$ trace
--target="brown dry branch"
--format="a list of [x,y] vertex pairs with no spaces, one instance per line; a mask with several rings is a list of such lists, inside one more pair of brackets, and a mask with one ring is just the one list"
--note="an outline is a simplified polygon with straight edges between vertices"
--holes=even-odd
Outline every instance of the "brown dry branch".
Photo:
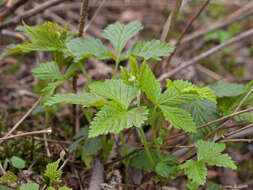
[[[233,117],[237,115],[241,115],[240,114],[248,112],[253,111],[253,107],[250,107],[250,108],[240,111],[233,113],[229,115],[225,116],[213,121],[211,121],[207,123],[197,127],[197,129],[200,129],[206,127],[210,125],[224,121]],[[189,134],[187,132],[184,132],[171,136],[168,137],[167,140],[173,139],[183,135]]]
[[245,18],[246,17],[253,15],[253,10],[252,12],[253,6],[253,2],[250,2],[238,10],[229,15],[224,21],[217,23],[212,26],[211,27],[204,30],[197,31],[190,35],[185,37],[182,41],[181,45],[185,43],[187,43],[191,41],[196,39],[197,38],[204,36],[204,35],[213,31],[219,29],[223,28],[233,23],[234,22],[238,21]]
[[2,11],[0,13],[0,22],[4,20],[5,18],[11,14],[18,8],[27,2],[29,0],[20,0],[16,2],[11,6],[6,8]]
[[22,133],[20,134],[8,136],[0,138],[0,140],[2,143],[5,139],[6,140],[19,137],[28,136],[40,134],[51,133],[52,131],[50,128],[49,129],[36,131]]
[[253,139],[226,139],[224,140],[220,140],[219,142],[223,143],[236,142],[245,142],[252,143],[253,141]]
[[94,21],[97,16],[104,5],[105,5],[106,1],[107,0],[103,0],[101,4],[99,6],[95,12],[93,16],[88,23],[84,28],[84,32],[86,32],[89,27]]
[[[88,13],[88,0],[83,0],[82,5],[80,17],[79,27],[78,32],[78,37],[82,37],[83,35],[84,28],[86,21]],[[73,135],[78,131],[80,126],[79,119],[79,114],[78,116],[79,109],[78,105],[73,104],[72,106],[72,110],[73,126]],[[72,85],[74,93],[77,93],[77,80],[78,76],[74,76],[73,78]]]
[[[222,118],[228,117],[224,120],[226,121],[218,127],[213,131],[208,134],[205,138],[207,138],[214,134],[219,130],[226,126],[230,120],[230,119],[236,115],[238,115],[237,113],[241,112],[246,110],[251,111],[253,110],[253,107],[251,107],[247,109],[240,111],[238,111],[243,104],[248,98],[252,92],[252,90],[251,89],[241,101],[233,113],[227,116],[226,116]],[[229,133],[223,135],[214,141],[214,142],[218,142],[226,138],[228,138],[233,135],[240,133],[240,132],[252,127],[253,127],[253,125],[252,123],[244,127],[233,131]],[[182,163],[189,159],[190,159],[196,156],[196,152],[193,154],[182,162]],[[213,122],[208,122],[211,123]],[[220,119],[222,119],[221,117]],[[236,112],[237,111],[239,112]]]
[[165,79],[174,75],[180,71],[188,67],[198,63],[201,60],[223,49],[228,46],[233,44],[237,42],[240,42],[245,39],[253,35],[253,29],[250,29],[238,35],[223,43],[199,55],[188,61],[186,61],[182,63],[176,68],[172,70],[169,72],[162,74],[158,79],[159,81],[163,81]]
[[3,175],[6,173],[6,172],[3,167],[0,161],[0,171],[1,173],[0,174]]
[[[230,118],[214,130],[209,133],[206,137],[207,138],[208,138],[214,134],[218,131],[224,128],[230,121],[232,117],[230,117]],[[239,111],[241,107],[251,94],[253,91],[253,89],[251,89],[241,101],[234,111],[232,112],[235,113]]]
[[236,108],[234,112],[238,112],[242,106],[249,97],[253,92],[253,87],[246,95],[239,104]]
[[[33,105],[20,120],[14,125],[11,129],[3,138],[6,138],[14,132],[12,131],[15,131],[19,125],[23,122],[34,109],[39,105],[41,98],[39,98]],[[3,142],[0,137],[0,144]]]
[[199,64],[196,64],[196,68],[201,72],[207,75],[217,81],[222,79],[223,77],[219,75],[213,71]]
[[250,124],[246,126],[239,129],[233,131],[229,133],[223,135],[221,138],[222,139],[229,137],[235,134],[240,133],[240,132],[249,128],[253,127],[253,124]]
[[41,3],[43,4],[37,6],[32,9],[21,14],[16,16],[10,20],[4,22],[0,24],[0,30],[7,27],[18,24],[21,20],[31,17],[37,14],[42,12],[50,7],[57,5],[67,0],[52,0],[50,1],[46,1],[45,3]]
[[166,22],[162,33],[161,40],[164,41],[169,42],[169,41],[174,30],[176,21],[180,8],[182,4],[183,0],[177,0],[174,8],[172,11],[172,12],[168,18]]
[[168,59],[166,65],[165,63],[164,68],[168,68],[167,67],[169,64],[172,58],[176,52],[181,42],[181,41],[186,33],[190,28],[195,20],[198,18],[201,13],[209,3],[211,1],[209,0],[205,0],[200,7],[196,12],[191,18],[181,33],[175,45],[175,49],[174,50],[170,55]]

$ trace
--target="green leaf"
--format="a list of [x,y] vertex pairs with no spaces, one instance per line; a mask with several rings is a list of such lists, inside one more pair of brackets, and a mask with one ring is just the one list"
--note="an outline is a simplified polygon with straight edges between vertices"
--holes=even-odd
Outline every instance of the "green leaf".
[[86,138],[88,137],[88,127],[84,127],[82,128],[77,132],[73,138],[76,139],[83,137]]
[[60,170],[58,170],[59,165],[60,161],[60,159],[58,159],[58,160],[52,163],[49,163],[46,167],[46,171],[45,169],[44,176],[48,178],[49,178],[50,182],[50,185],[55,185],[60,183],[61,182],[60,178],[62,174],[62,171]]
[[223,97],[234,97],[239,95],[243,93],[245,88],[244,85],[233,83],[229,83],[225,81],[218,81],[217,83],[211,86],[211,89],[213,89],[215,93],[216,96],[220,98]]
[[20,188],[20,190],[39,190],[39,185],[36,183],[29,183],[22,185]]
[[89,85],[90,92],[99,96],[101,96],[117,102],[122,105],[126,110],[137,93],[137,88],[126,84],[122,81],[124,80],[116,79],[110,79],[112,80],[107,80],[103,82],[94,82]]
[[0,186],[0,190],[14,190],[14,189],[1,185]]
[[12,156],[10,160],[12,164],[15,168],[21,169],[25,168],[25,161],[22,159],[18,157],[14,156]]
[[73,55],[75,59],[75,62],[79,61],[81,59],[89,57],[93,57],[97,59],[107,59],[109,58],[107,49],[102,43],[99,39],[90,39],[80,38],[76,38],[66,43],[67,48],[68,48]]
[[83,150],[82,148],[84,155],[88,156],[91,155],[92,155],[98,152],[98,150],[100,150],[102,146],[101,140],[98,138],[89,138],[85,144],[83,146]]
[[55,188],[53,187],[48,187],[47,190],[55,190]]
[[171,107],[164,105],[159,105],[159,107],[161,110],[166,120],[177,129],[181,129],[188,132],[196,132],[196,126],[194,122],[193,123],[193,119],[189,113],[182,109],[175,107]]
[[[145,70],[143,71],[143,75],[141,79],[141,88],[145,93],[147,97],[153,104],[157,104],[160,96],[161,96],[161,89],[159,81],[156,78],[151,70],[148,66],[145,66]],[[145,61],[143,64],[146,65]]]
[[[152,165],[151,165],[146,153],[143,149],[142,151],[138,152],[135,154],[134,155],[131,160],[130,164],[132,167],[146,171],[147,170],[152,170]],[[150,151],[152,158],[155,163],[159,161],[159,158],[156,152],[152,151]]]
[[[209,122],[218,119],[219,115],[218,110],[216,104],[212,101],[206,99],[202,100],[200,99],[198,99],[190,103],[183,105],[183,107],[186,111],[190,113],[193,118],[193,119],[197,126],[208,123]],[[194,138],[198,138],[203,137],[203,136],[208,134],[213,128],[213,126],[208,127],[202,128],[197,131],[196,136],[194,133]]]
[[225,144],[223,143],[217,143],[200,140],[198,140],[195,144],[195,145],[197,148],[197,153],[198,159],[199,161],[203,161],[209,164],[210,165],[215,165],[221,167],[228,167],[234,169],[236,169],[237,168],[234,162],[228,154],[221,154],[221,153],[225,148]]
[[57,190],[72,190],[72,188],[69,188],[65,186],[61,187]]
[[137,60],[131,56],[129,58],[129,64],[131,72],[131,74],[137,78],[139,73],[139,68]]
[[162,153],[161,157],[163,157],[161,161],[157,163],[155,169],[156,173],[163,177],[171,177],[169,178],[173,179],[177,176],[178,172],[178,158],[175,156],[168,154],[170,155],[163,155]]
[[37,67],[32,70],[32,74],[37,78],[43,80],[63,80],[65,79],[63,74],[61,74],[59,67],[55,62],[50,62],[46,63],[43,63],[41,64]]
[[219,40],[221,44],[222,43],[223,43],[230,39],[232,36],[232,34],[231,33],[224,30],[216,30],[214,31],[209,33],[204,36],[204,39],[207,40]]
[[80,69],[80,65],[77,63],[72,63],[68,69],[67,70],[65,74],[64,75],[65,78],[67,79],[71,77],[75,74],[76,74],[76,71]]
[[[219,108],[223,113],[225,115],[231,114],[233,111],[240,103],[253,87],[253,81],[251,81],[245,86],[244,91],[243,93],[238,96],[234,97],[227,97],[219,98],[218,101]],[[253,93],[251,93],[251,94],[246,100],[241,107],[250,106],[253,104]]]
[[206,186],[206,190],[223,190],[222,186],[217,184],[210,181],[209,180],[206,184],[207,188]]
[[161,176],[164,177],[169,177],[170,175],[170,168],[167,164],[163,162],[159,162],[156,166],[155,169],[156,173]]
[[42,96],[43,94],[42,100],[43,105],[48,99],[49,98],[54,94],[56,89],[63,83],[65,82],[62,80],[59,81],[47,83],[49,84],[43,89],[42,90]]
[[[158,104],[162,105],[163,104],[172,105],[176,104],[175,103],[178,99],[180,95],[177,89],[173,87],[172,88],[168,88],[164,93],[159,96]],[[179,102],[179,104],[183,103],[184,102]]]
[[253,123],[253,113],[251,112],[249,113],[245,113],[238,115],[235,117],[233,118],[236,120],[241,121],[246,120],[252,123]]
[[82,137],[80,138],[71,144],[70,144],[69,148],[69,152],[71,153],[75,151],[75,149],[76,151],[82,141],[84,141],[85,137]]
[[198,187],[201,185],[197,183],[189,180],[188,181],[186,185],[186,189],[189,190],[198,190]]
[[13,172],[9,171],[7,171],[2,177],[1,175],[0,182],[0,183],[5,184],[6,184],[10,185],[18,182],[18,178]]
[[0,56],[0,60],[1,60],[6,57],[12,54],[14,54],[20,52],[20,49],[16,47],[18,46],[14,44],[11,44],[7,45],[2,51],[1,49]]
[[175,87],[170,87],[159,97],[158,104],[161,105],[173,106],[173,107],[182,105],[183,104],[190,102],[192,102],[198,99],[198,97],[196,95],[192,94],[183,94],[178,91]]
[[31,27],[25,24],[24,25],[25,30],[31,42],[23,45],[18,45],[17,48],[24,52],[37,51],[57,51],[57,50],[61,51],[65,49],[66,49],[66,47],[64,43],[66,34],[66,29],[61,28],[56,24],[49,22],[45,22],[47,23],[44,23],[40,26]]
[[102,35],[104,38],[110,41],[116,51],[116,54],[118,57],[125,46],[129,39],[130,39],[134,36],[141,30],[143,29],[143,27],[139,22],[135,21],[131,22],[126,25],[117,22],[108,26],[103,30]]
[[51,106],[58,103],[65,103],[78,104],[83,106],[88,107],[92,105],[104,104],[103,103],[103,98],[92,94],[90,93],[84,93],[76,94],[71,93],[67,94],[57,94],[47,100],[44,105]]
[[179,168],[184,170],[184,172],[188,177],[190,179],[194,182],[195,182],[200,185],[203,185],[205,183],[207,174],[207,169],[204,162],[200,161],[201,162],[197,162],[193,160],[187,160],[185,163],[180,165]]
[[150,59],[151,58],[156,60],[160,60],[160,57],[165,56],[169,56],[170,54],[174,49],[174,48],[167,43],[159,40],[153,40],[151,41],[146,41],[136,42],[130,50],[125,53],[127,54],[123,55],[123,57],[127,57],[131,55],[138,58],[142,58],[146,60]]
[[168,78],[167,81],[167,86],[168,88],[173,87],[177,88],[182,95],[186,95],[189,94],[198,96],[201,99],[207,99],[212,101],[216,103],[216,97],[214,93],[210,88],[206,87],[199,87],[187,81],[179,80],[173,81],[171,84],[171,82]]
[[129,128],[134,126],[138,127],[142,127],[141,126],[147,118],[148,111],[146,107],[142,106],[128,110],[125,110],[118,106],[114,105],[106,105],[97,113],[95,118],[94,119],[91,123],[89,134],[89,138],[98,136],[99,135],[105,135],[109,133],[118,133],[124,129]]

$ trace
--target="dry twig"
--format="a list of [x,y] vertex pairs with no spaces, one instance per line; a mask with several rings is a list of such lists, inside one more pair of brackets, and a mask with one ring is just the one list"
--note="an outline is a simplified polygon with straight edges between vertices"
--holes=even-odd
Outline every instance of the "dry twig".
[[0,25],[0,29],[11,26],[17,24],[22,20],[28,18],[37,14],[45,10],[50,7],[54,6],[67,0],[50,0],[52,1],[47,1],[44,3],[26,12],[25,12],[22,14],[16,16],[10,20],[2,23]]
[[[88,13],[88,4],[89,0],[83,0],[82,5],[80,18],[78,34],[78,37],[82,37],[83,35],[84,28],[86,21]],[[73,126],[73,136],[79,129],[79,125],[80,125],[79,121],[79,117],[78,113],[79,109],[78,105],[73,104],[72,107]],[[77,80],[78,76],[74,76],[73,78],[72,85],[74,93],[77,93]]]
[[223,21],[216,24],[215,24],[209,28],[208,28],[204,30],[198,30],[198,31],[193,33],[188,36],[187,36],[183,39],[181,44],[187,43],[197,38],[201,37],[206,34],[218,29],[223,28],[231,24],[232,23],[242,19],[248,16],[251,16],[253,13],[252,8],[253,10],[253,2],[250,2],[238,10],[232,13]]
[[172,11],[172,12],[168,18],[166,22],[162,33],[161,40],[164,41],[169,42],[170,39],[175,27],[176,19],[178,14],[183,1],[184,0],[177,0],[174,8]]
[[19,137],[34,135],[40,134],[51,133],[52,131],[50,128],[49,129],[37,131],[27,132],[15,135],[8,136],[1,138],[0,139],[1,143],[2,142],[5,140],[6,140]]
[[[248,112],[253,111],[253,107],[246,109],[241,111],[235,112],[229,115],[225,116],[213,121],[211,121],[207,123],[197,127],[197,129],[200,129],[216,123],[224,121],[233,117],[237,115],[241,115],[240,114]],[[168,137],[167,140],[176,138],[180,136],[188,134],[186,133],[188,132],[184,132]]]
[[1,139],[7,138],[7,137],[13,133],[13,131],[15,131],[20,124],[26,119],[26,116],[27,118],[29,114],[39,105],[40,101],[41,98],[39,98],[27,112],[12,128],[11,129],[3,138],[0,138],[0,145],[3,141]]
[[238,35],[223,43],[203,53],[198,56],[197,56],[190,60],[182,63],[176,68],[167,73],[162,74],[159,78],[159,79],[157,80],[162,81],[165,79],[174,75],[183,69],[185,69],[185,68],[195,64],[199,62],[201,60],[219,51],[224,48],[237,42],[239,42],[247,38],[252,35],[253,35],[253,29],[251,29]]
[[0,22],[4,20],[6,17],[12,13],[18,8],[27,2],[29,0],[20,0],[16,2],[12,5],[13,6],[8,7],[1,12],[0,13]]
[[176,43],[174,51],[171,53],[167,61],[167,63],[168,64],[164,65],[164,68],[166,68],[166,65],[168,66],[173,56],[176,52],[179,45],[180,45],[181,41],[188,30],[189,30],[193,23],[198,17],[208,4],[209,4],[210,0],[205,0],[197,11],[191,18],[181,33]]

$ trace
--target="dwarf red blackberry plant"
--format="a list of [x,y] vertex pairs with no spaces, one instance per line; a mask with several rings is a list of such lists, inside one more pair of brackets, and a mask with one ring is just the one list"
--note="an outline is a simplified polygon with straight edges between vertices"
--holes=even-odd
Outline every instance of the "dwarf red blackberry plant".
[[[80,105],[84,108],[92,108],[88,115],[89,125],[78,132],[75,137],[75,142],[70,147],[70,151],[78,150],[79,154],[88,166],[93,155],[99,151],[99,155],[103,160],[107,160],[114,143],[113,136],[118,135],[122,141],[123,151],[122,155],[129,153],[123,134],[128,128],[136,128],[140,134],[143,150],[139,151],[130,157],[123,160],[126,168],[132,166],[142,170],[155,171],[160,180],[175,179],[183,169],[189,180],[188,189],[195,189],[206,182],[207,170],[207,165],[237,169],[229,154],[223,154],[225,143],[217,143],[211,140],[200,140],[209,132],[217,126],[213,125],[200,129],[196,127],[218,118],[220,114],[230,114],[252,87],[252,82],[247,87],[222,81],[211,87],[200,87],[187,81],[179,80],[173,81],[166,79],[167,84],[164,90],[147,63],[151,60],[159,60],[172,52],[173,47],[166,43],[158,40],[144,41],[138,41],[129,49],[124,51],[127,42],[144,27],[139,23],[134,21],[125,25],[117,22],[106,27],[102,32],[102,37],[110,42],[114,50],[110,52],[100,39],[74,38],[74,33],[68,32],[67,28],[62,28],[55,24],[48,22],[39,26],[31,27],[24,24],[25,33],[30,42],[9,49],[6,54],[7,55],[17,52],[45,51],[52,52],[54,60],[40,65],[32,70],[33,76],[46,82],[46,86],[42,92],[42,103],[45,109],[59,103],[68,103]],[[164,120],[174,127],[190,134],[188,142],[193,144],[197,151],[196,157],[179,164],[178,158],[165,149],[168,136],[168,126],[164,126]],[[101,60],[113,59],[115,63],[113,77],[104,81],[91,81],[84,67],[90,57]],[[56,94],[56,89],[77,73],[80,69],[88,81],[87,87],[80,93]],[[142,126],[151,126],[153,136],[151,140],[147,141]],[[116,77],[121,61],[128,61],[129,69],[120,66],[120,77]],[[68,65],[64,73],[60,72]]]

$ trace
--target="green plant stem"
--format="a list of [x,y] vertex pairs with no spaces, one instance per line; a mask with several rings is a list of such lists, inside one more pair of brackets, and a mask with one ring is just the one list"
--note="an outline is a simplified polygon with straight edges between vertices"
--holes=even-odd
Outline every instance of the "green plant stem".
[[122,132],[119,133],[120,137],[123,147],[123,157],[127,152],[127,148],[126,143],[123,136]]
[[152,124],[151,129],[152,127],[152,144],[153,142],[156,148],[156,152],[158,153],[158,157],[161,158],[160,146],[159,145],[157,141],[156,135],[158,126],[159,126],[156,122],[157,119],[156,114],[156,108],[155,106],[154,111],[152,115]]
[[120,61],[119,55],[116,60],[115,69],[114,67],[113,77],[111,78],[115,78],[117,73],[118,68]]
[[138,127],[141,136],[142,142],[144,146],[145,151],[148,158],[152,167],[153,170],[155,168],[155,164],[152,158],[151,154],[149,150],[148,143],[147,143],[143,129],[140,127],[139,129]]
[[140,106],[141,98],[141,90],[138,90],[137,95],[137,106],[139,107]]
[[82,63],[78,62],[80,68],[84,76],[85,76],[89,85],[91,82],[90,78],[89,78],[88,74],[81,64]]
[[[120,137],[123,147],[122,155],[120,156],[124,156],[127,155],[127,148],[125,140],[123,136],[122,132],[119,133]],[[128,184],[128,178],[129,180],[128,171],[128,167],[125,163],[125,172],[126,180],[126,184]]]

